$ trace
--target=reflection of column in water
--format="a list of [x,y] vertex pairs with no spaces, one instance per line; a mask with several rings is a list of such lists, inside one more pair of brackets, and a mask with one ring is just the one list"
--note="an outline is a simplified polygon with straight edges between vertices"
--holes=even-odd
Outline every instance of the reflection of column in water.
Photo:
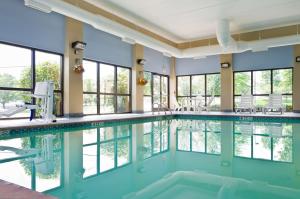
[[144,153],[143,147],[144,133],[144,128],[143,124],[135,124],[133,125],[132,126],[132,154],[133,172],[134,177],[133,175],[134,180],[133,181],[133,185],[134,189],[138,190],[142,185],[143,187],[143,174],[145,171],[143,163]]
[[232,174],[232,169],[233,149],[233,121],[221,121],[221,164],[221,171],[223,175],[231,176]]
[[170,139],[170,156],[171,154],[170,161],[171,161],[170,164],[170,170],[171,172],[175,170],[176,166],[176,156],[175,158],[176,154],[176,131],[179,123],[174,122],[172,122],[176,120],[171,120],[169,124],[169,131],[170,135],[169,133]]
[[70,132],[72,133],[65,132],[64,135],[64,176],[65,198],[69,199],[78,198],[78,196],[80,196],[84,195],[83,191],[81,187],[83,174],[83,151],[82,147],[83,143],[83,138],[82,131],[79,131],[75,132]]
[[298,189],[300,189],[300,123],[293,123],[293,156],[295,167],[296,178],[295,179],[295,183]]

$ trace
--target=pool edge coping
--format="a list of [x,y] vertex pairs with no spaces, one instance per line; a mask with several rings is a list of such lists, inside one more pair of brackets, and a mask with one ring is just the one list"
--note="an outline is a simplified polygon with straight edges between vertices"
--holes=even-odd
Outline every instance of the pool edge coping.
[[128,117],[116,118],[107,118],[109,119],[101,118],[95,118],[87,119],[89,118],[84,119],[84,117],[75,118],[71,118],[63,117],[58,122],[52,123],[42,123],[44,122],[37,123],[33,123],[21,124],[16,126],[0,127],[0,134],[6,133],[7,131],[25,129],[27,130],[32,129],[46,128],[51,127],[55,128],[64,127],[75,125],[81,125],[94,123],[117,122],[132,120],[138,120],[150,118],[173,116],[171,117],[182,116],[188,116],[195,117],[199,116],[204,117],[214,117],[229,118],[227,117],[236,118],[251,118],[280,119],[299,119],[300,121],[300,116],[284,115],[273,114],[273,115],[261,115],[241,114],[226,113],[224,114],[219,113],[215,114],[205,114],[183,113],[176,113],[172,114],[168,113],[166,114],[162,114],[140,115],[133,115]]

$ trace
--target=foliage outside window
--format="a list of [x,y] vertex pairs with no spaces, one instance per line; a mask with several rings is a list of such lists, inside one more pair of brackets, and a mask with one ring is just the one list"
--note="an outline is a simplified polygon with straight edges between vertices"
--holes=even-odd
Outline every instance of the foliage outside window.
[[148,82],[144,87],[144,111],[152,111],[152,73],[150,72],[144,72],[144,77],[147,81]]
[[203,74],[199,75],[179,76],[177,76],[177,98],[179,103],[184,103],[183,101],[187,99],[188,98],[195,97],[199,95],[203,96],[206,104],[208,103],[210,97],[214,96],[214,99],[210,105],[212,110],[219,110],[220,108],[220,99],[221,91],[220,74]]
[[83,103],[84,114],[98,114],[121,113],[126,113],[131,111],[131,71],[129,68],[107,64],[104,64],[99,62],[84,60],[83,63],[85,70],[83,74],[83,92],[84,94],[83,99]]
[[[0,44],[0,52],[1,56],[0,71],[0,111],[3,111],[23,102],[34,103],[33,99],[28,95],[34,92],[34,83],[37,82],[50,80],[54,82],[54,111],[56,115],[63,115],[62,109],[63,103],[62,95],[63,91],[62,86],[63,79],[62,78],[62,55],[54,53],[37,50],[29,48],[5,44]],[[12,117],[29,117],[29,110],[17,114]],[[38,112],[36,116],[38,116]]]
[[274,93],[283,95],[283,101],[286,107],[287,112],[292,110],[292,75],[293,71],[290,67],[286,69],[276,69],[257,71],[234,72],[234,85],[235,107],[239,103],[241,95],[246,94],[250,94],[254,96],[255,104],[258,107],[263,107],[267,105],[268,101],[268,95]]

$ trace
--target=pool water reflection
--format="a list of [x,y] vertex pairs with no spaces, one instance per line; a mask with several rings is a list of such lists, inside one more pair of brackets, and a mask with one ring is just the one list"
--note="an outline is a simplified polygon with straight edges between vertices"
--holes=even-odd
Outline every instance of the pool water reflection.
[[300,198],[300,123],[258,122],[219,120],[179,120],[173,119],[126,125],[112,126],[67,132],[63,131],[57,133],[22,135],[11,137],[0,137],[0,179],[55,196],[62,199],[96,198],[123,199],[151,198],[155,199],[172,198],[259,198]]

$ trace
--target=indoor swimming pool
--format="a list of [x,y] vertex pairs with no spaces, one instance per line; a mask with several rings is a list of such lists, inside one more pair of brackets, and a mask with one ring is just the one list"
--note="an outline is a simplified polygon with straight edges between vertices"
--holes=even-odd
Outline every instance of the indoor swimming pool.
[[300,119],[292,118],[223,117],[214,117],[179,115],[135,119],[130,121],[96,122],[77,125],[70,125],[6,131],[0,135],[0,179],[40,192],[62,199],[170,199],[254,199],[300,199]]

